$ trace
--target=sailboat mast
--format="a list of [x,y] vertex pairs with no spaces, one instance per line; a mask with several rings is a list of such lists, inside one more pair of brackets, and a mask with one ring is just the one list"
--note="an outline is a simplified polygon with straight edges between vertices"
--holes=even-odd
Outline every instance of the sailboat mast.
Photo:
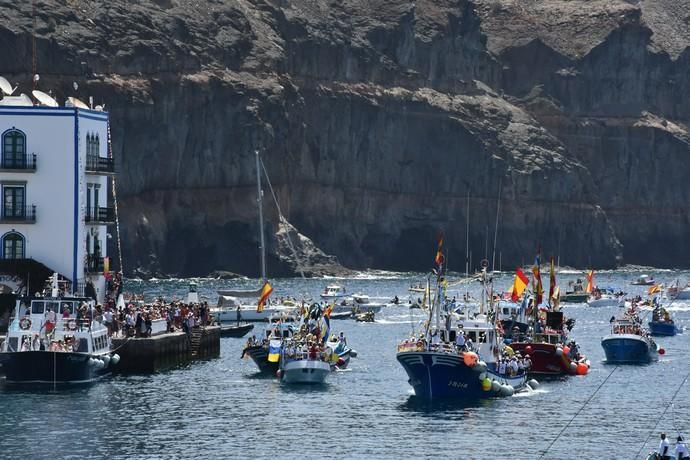
[[265,244],[263,213],[263,194],[261,185],[260,158],[259,151],[255,150],[256,158],[256,165],[257,187],[257,202],[259,213],[259,224],[260,246],[261,280],[266,282],[266,267]]
[[469,219],[470,213],[470,194],[468,189],[467,196],[467,201],[466,224],[466,269],[465,274],[467,279],[469,276],[469,263],[470,265],[469,258],[469,227],[470,217]]
[[493,245],[492,262],[492,272],[496,271],[495,270],[495,259],[496,251],[497,237],[499,218],[500,206],[500,202],[502,187],[502,177],[499,182],[499,186],[497,200],[497,208],[495,224],[495,228]]

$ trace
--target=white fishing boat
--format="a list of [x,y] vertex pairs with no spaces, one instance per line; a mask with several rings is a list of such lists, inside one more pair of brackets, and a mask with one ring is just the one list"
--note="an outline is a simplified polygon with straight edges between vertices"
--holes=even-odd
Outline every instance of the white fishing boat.
[[602,289],[596,288],[586,303],[590,307],[625,307],[625,301],[624,296],[619,293],[615,293],[610,289]]
[[331,365],[325,360],[317,358],[312,359],[305,355],[301,357],[292,359],[285,359],[281,366],[282,382],[290,384],[294,383],[299,384],[323,384],[331,371]]
[[320,294],[321,298],[327,301],[342,298],[349,296],[349,295],[344,287],[340,285],[332,284],[334,285],[329,285],[325,287],[324,291]]
[[642,274],[644,275],[640,275],[637,279],[630,283],[632,285],[650,286],[655,284],[655,282],[654,278],[649,276],[650,275]]

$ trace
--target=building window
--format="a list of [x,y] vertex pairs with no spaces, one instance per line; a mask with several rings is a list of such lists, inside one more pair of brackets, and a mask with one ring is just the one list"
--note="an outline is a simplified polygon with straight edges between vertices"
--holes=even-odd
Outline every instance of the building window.
[[26,137],[24,133],[14,128],[3,133],[2,148],[2,164],[3,168],[19,168],[23,166],[25,162],[26,148]]
[[25,217],[26,210],[25,209],[25,187],[21,186],[3,186],[3,216],[6,218],[18,218]]
[[3,235],[3,259],[24,259],[24,249],[25,245],[24,238],[21,234],[15,232],[11,232]]

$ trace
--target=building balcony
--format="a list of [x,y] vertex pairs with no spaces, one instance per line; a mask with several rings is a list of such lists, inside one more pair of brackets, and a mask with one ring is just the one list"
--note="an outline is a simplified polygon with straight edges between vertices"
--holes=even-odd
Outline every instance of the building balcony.
[[36,171],[36,154],[32,154],[28,155],[24,155],[15,157],[9,157],[3,158],[0,162],[0,171],[5,172],[11,172],[32,173]]
[[86,212],[85,221],[87,224],[102,225],[115,224],[115,215],[114,208],[108,207],[95,207],[93,208],[87,208]]
[[4,207],[0,216],[0,223],[21,223],[32,224],[36,222],[36,206],[34,205],[25,207],[7,206]]
[[90,274],[103,273],[104,271],[104,257],[97,257],[94,255],[86,255],[86,262],[84,268],[85,272]]
[[107,158],[96,156],[87,156],[86,161],[86,166],[85,170],[86,174],[99,175],[115,175],[115,169],[114,160],[111,158]]

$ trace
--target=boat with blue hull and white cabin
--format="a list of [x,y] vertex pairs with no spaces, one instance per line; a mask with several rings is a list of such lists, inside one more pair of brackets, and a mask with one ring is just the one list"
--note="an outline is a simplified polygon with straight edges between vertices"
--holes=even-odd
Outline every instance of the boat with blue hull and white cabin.
[[657,344],[643,327],[639,318],[636,313],[626,312],[623,316],[612,318],[611,325],[611,333],[603,337],[601,343],[605,353],[607,363],[612,364],[644,364],[649,363],[658,359],[659,349]]
[[652,312],[652,320],[648,322],[649,332],[654,336],[674,336],[677,334],[682,332],[682,330],[675,322],[666,308],[657,305]]
[[[408,382],[413,387],[416,397],[428,400],[452,398],[453,399],[474,400],[513,395],[517,391],[527,389],[528,380],[526,371],[516,375],[499,372],[498,359],[504,346],[497,331],[492,301],[489,301],[489,313],[485,316],[483,309],[485,303],[482,299],[479,314],[466,313],[462,318],[446,308],[442,276],[439,274],[436,291],[424,332],[417,338],[405,340],[398,344],[396,358],[405,370],[409,378]],[[485,269],[482,275],[484,289],[483,299],[492,299]],[[462,333],[468,340],[466,346],[457,346],[457,334]],[[532,386],[536,386],[536,381],[530,381]]]

